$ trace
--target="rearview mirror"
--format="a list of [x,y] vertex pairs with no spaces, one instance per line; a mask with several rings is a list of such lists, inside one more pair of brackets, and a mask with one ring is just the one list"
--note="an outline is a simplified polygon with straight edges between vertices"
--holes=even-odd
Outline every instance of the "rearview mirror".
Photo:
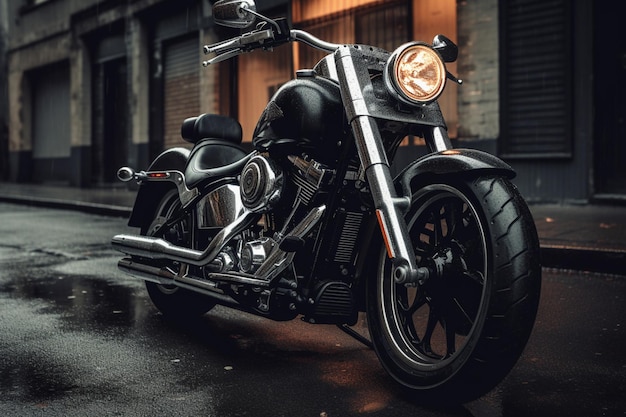
[[218,0],[213,7],[213,18],[216,23],[223,26],[235,28],[245,28],[250,26],[254,23],[256,15],[256,5],[254,0]]
[[458,49],[457,45],[448,38],[443,35],[439,34],[434,37],[432,45],[434,49],[440,53],[442,57],[445,62],[454,62],[458,57]]

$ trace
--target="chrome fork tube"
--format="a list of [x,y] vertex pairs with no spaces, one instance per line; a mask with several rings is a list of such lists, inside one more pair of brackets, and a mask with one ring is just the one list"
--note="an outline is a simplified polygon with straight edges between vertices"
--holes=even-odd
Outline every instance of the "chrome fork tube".
[[343,103],[354,134],[357,149],[371,192],[375,207],[378,220],[385,243],[388,255],[394,266],[393,276],[397,283],[416,283],[425,272],[422,268],[418,268],[403,214],[410,205],[410,199],[397,197],[391,176],[389,165],[380,134],[375,120],[370,115],[362,92],[364,88],[372,88],[366,69],[358,71],[355,65],[356,56],[360,55],[354,47],[342,46],[335,53],[335,59]]
[[431,134],[432,138],[427,138],[427,142],[432,153],[433,152],[440,152],[452,149],[452,145],[447,133],[445,129],[441,127],[434,127]]

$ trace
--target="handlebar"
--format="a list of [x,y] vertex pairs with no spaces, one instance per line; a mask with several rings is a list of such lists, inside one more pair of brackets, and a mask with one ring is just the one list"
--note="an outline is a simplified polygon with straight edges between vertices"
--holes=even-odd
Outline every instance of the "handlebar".
[[301,42],[320,50],[328,52],[333,52],[342,45],[324,41],[305,31],[288,28],[285,20],[277,20],[272,27],[268,28],[263,24],[255,30],[241,35],[231,39],[213,44],[204,46],[203,50],[205,54],[215,53],[217,56],[203,62],[203,67],[232,58],[240,54],[261,48],[266,49],[270,49],[288,42],[296,41]]
[[294,29],[290,31],[290,36],[291,40],[301,42],[318,49],[328,52],[333,52],[339,48],[342,44],[337,44],[324,41],[305,31]]

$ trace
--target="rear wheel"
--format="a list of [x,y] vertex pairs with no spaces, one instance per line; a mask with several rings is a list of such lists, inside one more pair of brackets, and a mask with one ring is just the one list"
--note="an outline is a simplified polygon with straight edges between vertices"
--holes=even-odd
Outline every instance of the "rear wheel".
[[516,188],[506,179],[498,177],[483,177],[470,182],[452,180],[424,186],[413,196],[412,205],[406,219],[418,266],[428,267],[431,273],[427,281],[418,288],[397,284],[393,281],[391,264],[382,250],[377,276],[368,283],[367,305],[368,319],[373,343],[379,359],[390,375],[420,400],[428,402],[462,403],[483,395],[501,381],[520,356],[532,329],[539,301],[541,274],[538,239],[531,214]]
[[[165,315],[175,317],[185,318],[201,316],[215,306],[214,302],[206,296],[172,285],[164,285],[146,281],[146,288],[153,304]],[[177,191],[171,190],[163,195],[154,213],[153,220],[141,229],[141,234],[148,236],[158,236],[176,245],[191,248],[192,244],[192,232],[193,224],[190,216],[183,216],[170,225],[166,223],[181,206]],[[163,265],[178,273],[182,273],[188,266],[179,262],[167,261]],[[167,226],[167,230],[162,229]]]

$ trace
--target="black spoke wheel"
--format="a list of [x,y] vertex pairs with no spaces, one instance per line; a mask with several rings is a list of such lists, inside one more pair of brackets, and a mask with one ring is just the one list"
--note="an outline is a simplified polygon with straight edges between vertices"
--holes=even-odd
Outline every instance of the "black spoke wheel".
[[[192,219],[189,215],[182,216],[173,222],[169,221],[177,214],[181,204],[176,190],[171,190],[164,194],[155,210],[152,222],[147,222],[141,231],[142,235],[160,237],[176,245],[191,248],[193,239],[192,230],[193,226]],[[174,285],[164,285],[146,281],[146,288],[152,302],[164,315],[172,317],[187,318],[201,316],[216,305],[210,298]],[[184,274],[187,265],[172,261],[164,261],[160,266],[169,268],[173,272],[177,274]]]
[[465,402],[484,394],[505,376],[520,356],[532,328],[538,304],[540,285],[539,247],[532,217],[516,188],[508,180],[498,177],[488,177],[469,182],[449,181],[423,186],[415,194],[406,220],[417,264],[430,270],[430,276],[421,286],[413,287],[395,283],[392,277],[392,268],[385,251],[381,251],[377,276],[368,284],[367,309],[372,341],[382,364],[390,374],[417,398],[430,402]]

